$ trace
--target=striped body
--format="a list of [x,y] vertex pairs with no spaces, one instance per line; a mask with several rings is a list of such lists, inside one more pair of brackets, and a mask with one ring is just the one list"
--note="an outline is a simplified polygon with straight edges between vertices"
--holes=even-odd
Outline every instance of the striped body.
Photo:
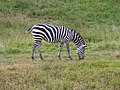
[[34,25],[32,28],[32,32],[31,32],[34,38],[35,42],[38,41],[42,41],[43,39],[48,42],[55,42],[53,43],[60,42],[64,42],[69,40],[70,38],[69,39],[70,32],[73,30],[70,30],[67,28],[63,26],[56,26],[45,24],[36,24],[38,25]]
[[77,48],[78,49],[80,47],[84,47],[85,45],[85,43],[82,37],[75,31],[67,28],[68,27],[62,26],[55,26],[47,24],[38,24],[34,25],[31,29],[28,30],[30,31],[27,31],[32,33],[34,39],[34,43],[32,47],[32,59],[34,59],[34,50],[37,46],[40,56],[41,60],[42,58],[40,50],[40,47],[39,49],[41,41],[44,40],[47,42],[51,43],[55,43],[59,42],[60,43],[60,47],[58,55],[59,58],[60,56],[63,44],[65,43],[66,44],[66,48],[68,52],[69,58],[71,58],[70,54],[69,43],[71,41],[73,41]]

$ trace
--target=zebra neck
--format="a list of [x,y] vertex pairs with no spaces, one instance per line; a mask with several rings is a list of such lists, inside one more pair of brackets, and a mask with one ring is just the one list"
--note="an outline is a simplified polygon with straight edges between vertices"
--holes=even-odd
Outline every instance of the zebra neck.
[[78,34],[75,30],[73,36],[73,39],[72,39],[77,48],[82,45],[85,45],[85,43],[83,39],[79,34],[79,32]]
[[73,30],[69,30],[69,41],[73,40],[73,34],[74,34]]

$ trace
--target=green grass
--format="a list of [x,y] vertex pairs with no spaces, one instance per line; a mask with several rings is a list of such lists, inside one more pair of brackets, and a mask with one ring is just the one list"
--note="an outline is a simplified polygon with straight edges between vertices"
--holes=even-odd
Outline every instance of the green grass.
[[[31,90],[64,90],[106,90],[119,90],[120,86],[120,62],[119,64],[120,56],[120,4],[120,0],[58,0],[0,0],[0,90],[11,90],[15,89],[16,90],[20,89],[22,90],[26,89]],[[40,61],[37,51],[37,49],[35,53],[35,61],[31,61],[31,47],[33,43],[33,37],[29,34],[25,34],[26,30],[36,23],[46,23],[56,25],[60,25],[68,27],[75,30],[80,33],[83,37],[87,45],[85,53],[85,61],[79,61],[77,55],[75,51],[75,46],[72,42],[70,43],[71,55],[73,57],[73,61],[69,61],[66,50],[64,45],[62,55],[62,59],[60,62],[57,57],[59,44],[50,44],[43,41],[41,45],[41,50],[45,61]]]
[[0,68],[1,73],[2,74],[0,75],[5,77],[1,77],[1,83],[0,81],[1,87],[0,87],[2,90],[5,89],[17,89],[15,90],[22,89],[27,89],[31,90],[36,89],[36,90],[41,89],[63,90],[71,90],[75,89],[79,90],[83,89],[84,90],[88,89],[89,90],[98,89],[102,90],[100,89],[107,90],[105,89],[119,90],[120,86],[120,65],[119,61],[110,61],[106,60],[96,61],[73,61],[56,61],[52,60],[48,61],[36,61],[32,62],[28,60],[30,62],[22,63],[22,64],[14,62],[12,62],[17,64],[9,65],[5,64],[1,65],[1,70]]

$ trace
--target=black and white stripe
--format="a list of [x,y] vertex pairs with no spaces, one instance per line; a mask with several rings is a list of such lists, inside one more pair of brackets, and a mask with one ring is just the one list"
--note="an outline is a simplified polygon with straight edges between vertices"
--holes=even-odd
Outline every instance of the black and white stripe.
[[32,58],[34,61],[34,52],[35,48],[37,48],[40,55],[40,58],[43,59],[40,51],[40,44],[42,40],[46,40],[44,41],[51,43],[55,43],[59,42],[60,44],[60,46],[58,56],[60,59],[61,50],[62,52],[62,47],[64,43],[66,44],[66,48],[70,59],[72,59],[70,55],[69,42],[72,41],[73,41],[77,48],[77,52],[79,57],[79,59],[83,59],[84,57],[84,51],[85,43],[82,37],[75,31],[67,28],[68,27],[62,26],[55,26],[48,24],[37,24],[35,25],[30,29],[28,31],[29,34],[31,32],[34,39],[34,43],[32,47]]

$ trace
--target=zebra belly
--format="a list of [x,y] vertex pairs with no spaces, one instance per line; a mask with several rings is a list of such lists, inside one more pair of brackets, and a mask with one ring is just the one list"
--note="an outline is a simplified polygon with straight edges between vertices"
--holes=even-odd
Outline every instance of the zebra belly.
[[49,41],[48,39],[44,38],[44,42],[45,41],[49,43],[62,43],[68,41],[66,39],[56,40]]

